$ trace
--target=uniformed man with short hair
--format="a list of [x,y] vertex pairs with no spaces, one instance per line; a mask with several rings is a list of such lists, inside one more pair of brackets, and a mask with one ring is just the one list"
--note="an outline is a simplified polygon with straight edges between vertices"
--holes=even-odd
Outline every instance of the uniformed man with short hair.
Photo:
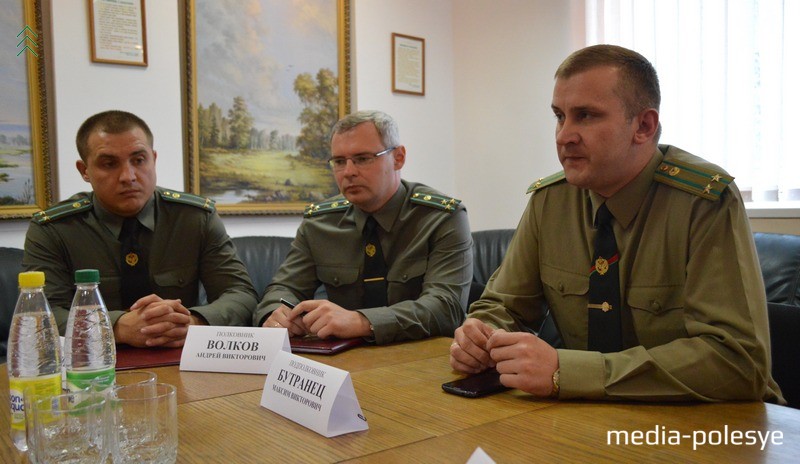
[[[146,123],[130,112],[106,111],[88,118],[79,129],[76,139],[80,159],[75,164],[84,180],[92,185],[92,192],[76,194],[69,199],[34,215],[26,236],[23,266],[26,270],[45,271],[46,291],[60,330],[64,334],[74,290],[74,271],[87,268],[98,269],[101,277],[100,291],[108,308],[116,342],[141,347],[182,347],[190,324],[249,326],[257,297],[245,267],[239,259],[211,200],[156,186],[156,152],[153,148],[153,136]],[[199,286],[202,282],[209,304],[199,304]]]
[[[531,197],[501,265],[489,281],[481,299],[472,304],[467,321],[457,331],[449,353],[453,369],[472,374],[496,366],[503,384],[543,397],[656,401],[783,400],[772,375],[765,291],[747,215],[738,189],[724,170],[678,148],[658,144],[660,91],[655,68],[640,54],[618,46],[599,45],[579,50],[566,59],[557,71],[552,106],[556,121],[556,145],[563,172],[536,182],[530,188]],[[563,339],[564,349],[554,348],[524,329],[539,328],[549,308]]]
[[[463,320],[472,274],[472,241],[465,207],[459,201],[424,185],[401,180],[400,171],[406,160],[406,149],[400,142],[396,123],[389,115],[378,111],[361,111],[341,119],[332,130],[330,163],[341,195],[308,207],[288,255],[266,292],[255,313],[254,322],[256,326],[288,328],[291,335],[347,338],[364,337],[378,344],[442,335],[450,336]],[[327,292],[327,299],[314,300],[315,291],[322,284]],[[294,310],[280,303],[281,298],[297,304]]]

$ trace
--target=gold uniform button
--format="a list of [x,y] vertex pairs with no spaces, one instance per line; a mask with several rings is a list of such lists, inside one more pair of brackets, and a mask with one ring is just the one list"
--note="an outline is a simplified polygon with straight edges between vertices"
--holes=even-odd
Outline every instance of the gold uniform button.
[[657,312],[661,309],[661,305],[658,301],[654,300],[651,300],[650,303],[650,307],[651,311],[656,312]]

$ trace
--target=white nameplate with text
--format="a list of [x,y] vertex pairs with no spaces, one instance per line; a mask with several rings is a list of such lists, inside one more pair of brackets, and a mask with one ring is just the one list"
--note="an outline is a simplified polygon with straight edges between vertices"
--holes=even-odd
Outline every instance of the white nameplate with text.
[[193,325],[189,327],[181,357],[180,370],[191,371],[222,372],[256,374],[267,374],[276,354],[283,351],[291,352],[288,331],[284,328],[239,327],[217,326],[201,326]]
[[281,415],[328,438],[352,432],[367,430],[369,427],[358,402],[349,372],[286,352],[278,352],[274,359],[266,380],[260,405]]

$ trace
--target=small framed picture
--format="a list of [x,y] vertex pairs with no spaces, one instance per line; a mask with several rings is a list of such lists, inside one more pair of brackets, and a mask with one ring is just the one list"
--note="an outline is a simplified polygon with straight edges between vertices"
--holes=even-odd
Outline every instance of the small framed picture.
[[131,65],[147,67],[147,50],[144,0],[87,0],[89,11],[91,46],[91,62]]
[[392,92],[416,95],[425,95],[425,39],[396,33],[392,33]]

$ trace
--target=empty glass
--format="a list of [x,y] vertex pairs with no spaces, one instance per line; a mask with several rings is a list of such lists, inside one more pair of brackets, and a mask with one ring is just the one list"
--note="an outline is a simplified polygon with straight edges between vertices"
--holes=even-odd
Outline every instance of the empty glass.
[[107,394],[110,413],[112,450],[114,463],[121,464],[146,462],[151,463],[175,463],[177,456],[178,435],[177,420],[177,398],[175,386],[167,384],[140,383],[114,387]]
[[52,463],[104,463],[109,452],[109,444],[106,426],[106,398],[102,395],[86,391],[79,391],[48,397],[33,398],[28,404],[32,408],[26,416],[27,424],[33,428],[33,448],[29,456],[32,461],[45,464]]

